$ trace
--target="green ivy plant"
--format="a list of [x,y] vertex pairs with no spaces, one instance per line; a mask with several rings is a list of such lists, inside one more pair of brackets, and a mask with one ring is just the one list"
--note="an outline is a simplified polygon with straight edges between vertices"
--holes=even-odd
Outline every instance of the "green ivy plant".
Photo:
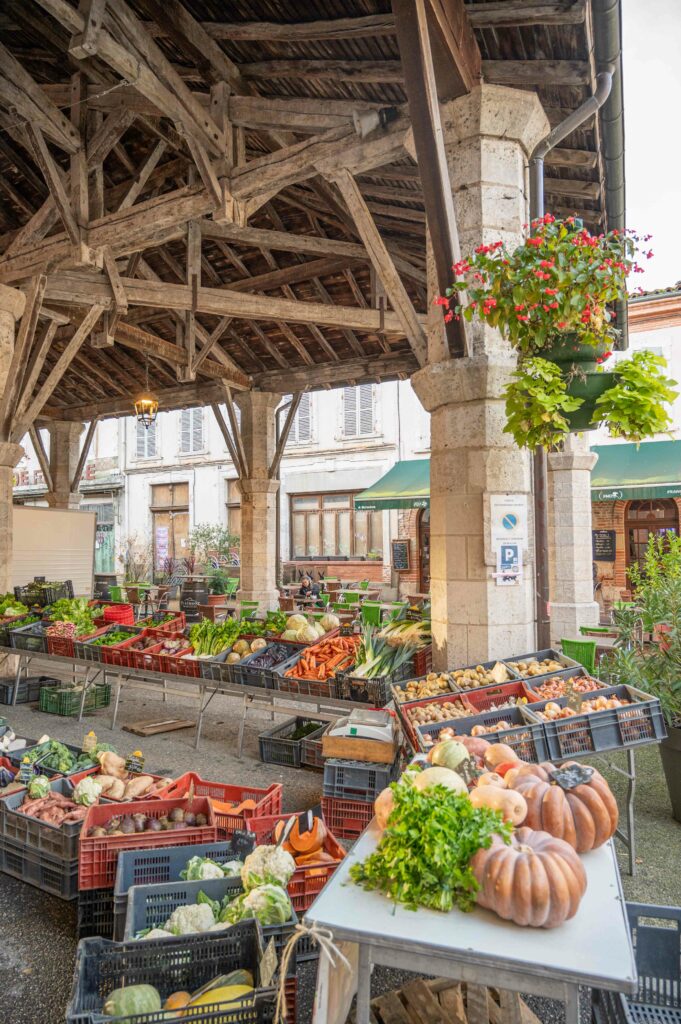
[[677,381],[667,377],[662,372],[668,364],[664,358],[648,351],[639,351],[615,367],[616,383],[597,399],[594,420],[607,426],[611,436],[637,442],[656,434],[669,431],[671,424],[668,406],[678,395],[678,391],[674,390]]
[[517,368],[511,381],[504,390],[507,422],[504,431],[511,434],[519,447],[534,449],[538,447],[550,448],[563,441],[570,428],[565,415],[578,409],[583,404],[583,399],[569,396],[567,378],[558,366],[539,357],[525,359]]

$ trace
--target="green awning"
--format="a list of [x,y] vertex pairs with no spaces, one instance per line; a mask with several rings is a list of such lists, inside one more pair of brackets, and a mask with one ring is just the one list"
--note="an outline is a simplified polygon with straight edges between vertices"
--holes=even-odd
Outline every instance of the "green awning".
[[592,449],[599,457],[592,473],[592,501],[610,501],[636,499],[669,498],[681,498],[681,440],[664,441],[643,443],[638,448],[632,443],[596,446]]
[[417,509],[429,507],[430,491],[430,460],[426,459],[399,461],[381,478],[369,488],[354,497],[354,505],[357,510],[375,511],[389,509]]

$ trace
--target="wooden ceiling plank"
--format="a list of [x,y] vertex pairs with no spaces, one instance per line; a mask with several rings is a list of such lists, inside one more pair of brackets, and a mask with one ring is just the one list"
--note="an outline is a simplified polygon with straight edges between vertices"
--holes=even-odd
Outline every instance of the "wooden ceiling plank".
[[481,56],[474,32],[466,13],[463,0],[428,0],[427,8],[423,6],[424,24],[429,23],[429,45],[432,49],[432,60],[435,70],[434,77],[438,96],[441,102],[466,94],[479,83],[481,75]]
[[466,2],[466,14],[474,28],[483,29],[493,29],[511,27],[522,27],[534,25],[568,25],[581,24],[585,18],[585,0],[504,0],[500,2]]
[[483,79],[488,83],[514,87],[537,86],[545,88],[553,86],[577,86],[589,84],[589,61],[568,60],[534,59],[536,60],[482,60]]
[[328,364],[286,370],[270,370],[253,375],[254,384],[263,390],[286,393],[301,391],[318,390],[328,385],[335,386],[343,386],[353,380],[358,382],[373,381],[404,372],[410,375],[418,369],[418,364],[412,352],[408,351],[390,356],[383,355],[374,357],[367,355],[363,359],[345,360],[341,363]]
[[595,151],[578,149],[556,147],[548,153],[545,160],[545,164],[550,167],[575,168],[582,170],[592,170],[596,168],[598,164],[598,155]]
[[585,199],[598,200],[600,196],[600,183],[596,182],[571,179],[558,178],[550,176],[545,176],[545,191],[549,194],[563,196],[567,196],[579,199]]
[[292,79],[296,80],[314,78],[324,81],[345,83],[350,82],[376,84],[401,84],[403,80],[402,66],[399,60],[326,60],[304,59],[288,60],[287,59],[256,62],[241,65],[241,71],[246,79]]
[[[203,30],[212,40],[292,42],[326,40],[371,38],[394,35],[394,23],[391,14],[373,14],[365,16],[320,20],[297,23],[279,23],[262,21],[238,23],[234,22],[203,22],[201,26]],[[157,37],[168,34],[168,24],[162,23],[149,28],[153,35]]]
[[0,96],[11,103],[22,117],[26,118],[27,123],[38,125],[56,145],[70,153],[74,153],[81,147],[81,139],[78,131],[55,105],[47,98],[33,78],[22,66],[4,45],[0,44]]

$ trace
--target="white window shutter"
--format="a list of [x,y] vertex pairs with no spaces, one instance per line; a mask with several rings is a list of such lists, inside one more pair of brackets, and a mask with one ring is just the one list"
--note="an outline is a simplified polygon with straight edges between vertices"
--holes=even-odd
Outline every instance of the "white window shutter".
[[358,434],[362,436],[369,435],[374,432],[374,386],[371,384],[363,384],[357,389],[359,393],[359,425]]
[[197,452],[202,451],[204,446],[203,437],[203,408],[195,408],[192,412],[192,435],[191,439],[192,451]]
[[191,451],[191,410],[182,410],[180,421],[180,452],[187,453]]
[[343,388],[343,434],[349,437],[356,436],[357,432],[357,400],[356,387]]
[[146,431],[146,443],[147,457],[155,457],[157,453],[157,441],[156,422],[153,422]]
[[146,454],[146,431],[144,426],[139,420],[136,424],[136,458],[144,458]]
[[311,398],[309,393],[305,392],[302,396],[296,415],[292,432],[294,433],[294,440],[300,444],[308,443],[311,439]]

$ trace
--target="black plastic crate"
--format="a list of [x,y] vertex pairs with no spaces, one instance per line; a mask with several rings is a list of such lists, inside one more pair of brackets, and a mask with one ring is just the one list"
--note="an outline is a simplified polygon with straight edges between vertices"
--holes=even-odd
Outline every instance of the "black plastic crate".
[[[239,684],[270,689],[275,689],[277,676],[276,669],[295,656],[299,658],[301,649],[300,645],[278,641],[270,643],[265,647],[246,656],[239,662],[231,665],[233,681]],[[263,661],[268,660],[272,654],[277,656],[273,665],[263,665]]]
[[0,681],[0,704],[8,705],[37,702],[40,698],[41,688],[46,687],[53,687],[62,685],[61,680],[46,676],[32,676],[20,681],[16,701],[13,700],[15,685],[15,679],[7,679]]
[[14,616],[7,619],[0,618],[0,646],[9,647],[11,646],[9,634],[12,628],[16,628],[22,624],[27,625],[40,621],[40,615],[38,614],[31,616],[27,613],[19,616]]
[[[225,932],[183,936],[158,942],[154,941],[116,943],[100,938],[83,939],[78,946],[72,995],[66,1014],[66,1024],[134,1024],[161,1024],[168,1021],[167,1011],[113,1018],[105,1016],[100,1012],[107,996],[116,988],[137,984],[150,984],[157,988],[163,1001],[175,991],[194,991],[217,976],[239,969],[251,970],[257,986],[260,981],[259,966],[264,947],[263,932],[258,922],[252,919],[237,923]],[[217,1024],[269,1024],[274,1019],[276,990],[272,988],[257,988],[254,1006],[248,1003],[205,1013],[194,1019]]]
[[325,761],[323,754],[323,737],[328,728],[328,724],[321,732],[315,732],[309,737],[302,739],[300,758],[302,767],[323,769]]
[[47,653],[47,637],[45,631],[46,627],[41,621],[9,631],[10,645],[14,650],[24,650],[36,653]]
[[78,860],[64,860],[4,839],[0,859],[1,869],[3,873],[20,880],[62,900],[70,901],[78,897]]
[[97,936],[106,939],[112,939],[114,930],[113,890],[109,889],[91,889],[78,892],[78,909],[77,930],[78,940]]
[[[283,723],[260,734],[258,738],[259,742],[260,759],[264,762],[297,768],[301,766],[302,743],[306,740],[321,738],[327,723],[304,717],[295,717],[287,720]],[[310,722],[315,722],[318,726],[317,730],[300,739],[292,739],[291,736],[302,726]]]
[[17,600],[28,606],[45,607],[63,599],[74,599],[74,594],[72,580],[58,581],[51,581],[50,585],[44,586],[36,585],[41,582],[36,578],[33,584],[14,587],[14,595]]
[[[27,790],[20,790],[3,798],[4,812],[0,817],[0,824],[4,844],[10,843],[30,853],[47,855],[67,863],[78,860],[79,838],[83,822],[81,821],[66,824],[59,827],[41,821],[18,811],[27,795]],[[67,778],[58,778],[52,782],[50,788],[66,796],[70,796],[73,787]]]
[[[220,900],[228,894],[232,900],[244,890],[240,877],[195,881],[181,881],[152,885],[132,886],[128,892],[127,907],[124,936],[124,942],[132,941],[139,932],[148,928],[161,927],[177,907],[196,903],[200,891],[211,899]],[[274,939],[278,958],[281,959],[284,948],[299,922],[297,916],[291,905],[291,919],[284,924],[261,926],[266,945],[270,938]],[[295,956],[291,956],[289,973],[295,973]]]
[[586,700],[606,699],[611,696],[628,699],[633,703],[622,707],[578,714],[560,720],[544,721],[538,715],[548,703],[555,703],[562,707],[568,705],[569,697],[562,697],[552,701],[545,700],[528,705],[528,711],[543,725],[548,742],[549,761],[561,760],[575,755],[635,746],[661,740],[667,735],[664,719],[659,699],[627,685],[603,688],[590,694],[579,695],[580,702]]
[[514,656],[503,660],[503,662],[511,671],[515,671],[518,676],[531,684],[533,680],[539,680],[555,674],[557,670],[544,672],[540,675],[523,675],[520,670],[511,669],[511,664],[520,661],[524,662],[534,660],[541,662],[547,659],[553,660],[559,663],[565,668],[579,668],[583,667],[579,663],[560,652],[554,649],[545,649],[542,650]]
[[638,979],[638,989],[635,995],[627,998],[624,994],[592,989],[593,1018],[597,1024],[681,1024],[681,908],[633,903],[627,903],[626,907],[635,955]]
[[397,672],[391,674],[370,679],[354,676],[346,671],[336,674],[337,691],[336,698],[365,704],[379,708],[385,707],[392,699],[392,686],[413,677],[411,661],[407,661]]
[[373,802],[380,792],[399,777],[400,771],[399,756],[392,765],[373,763],[342,759],[327,759],[324,765],[323,796],[348,800]]
[[133,886],[177,882],[188,861],[195,856],[210,858],[220,863],[235,859],[242,859],[255,848],[256,836],[242,831],[230,840],[197,845],[123,851],[119,854],[113,895],[114,930],[113,937],[122,942],[124,933],[128,890]]
[[[95,767],[95,763],[91,761],[87,763],[76,764],[69,772],[60,772],[56,770],[38,765],[39,773],[51,778],[63,775],[67,776],[74,775]],[[30,752],[36,749],[40,746],[46,746],[46,744],[40,745],[36,744],[32,746],[28,746],[21,750],[11,751],[6,755],[13,764],[20,766],[24,757]],[[69,744],[62,744],[77,758],[82,754],[82,750],[76,746]]]
[[526,706],[519,706],[484,712],[480,714],[422,726],[416,728],[420,751],[427,751],[435,743],[441,730],[446,727],[452,727],[458,735],[471,735],[474,727],[478,725],[486,727],[494,726],[503,721],[510,723],[511,728],[482,734],[483,738],[492,743],[504,743],[511,747],[520,759],[532,763],[540,763],[549,759],[548,744],[543,724],[530,716]]
[[[99,644],[95,644],[90,640],[80,640],[75,637],[73,642],[75,657],[90,662],[101,663],[102,657],[101,658],[102,646]],[[115,629],[122,628],[117,624],[111,624],[107,629],[105,634],[98,633],[97,640],[103,635],[107,635]],[[126,630],[134,628],[126,626]]]

